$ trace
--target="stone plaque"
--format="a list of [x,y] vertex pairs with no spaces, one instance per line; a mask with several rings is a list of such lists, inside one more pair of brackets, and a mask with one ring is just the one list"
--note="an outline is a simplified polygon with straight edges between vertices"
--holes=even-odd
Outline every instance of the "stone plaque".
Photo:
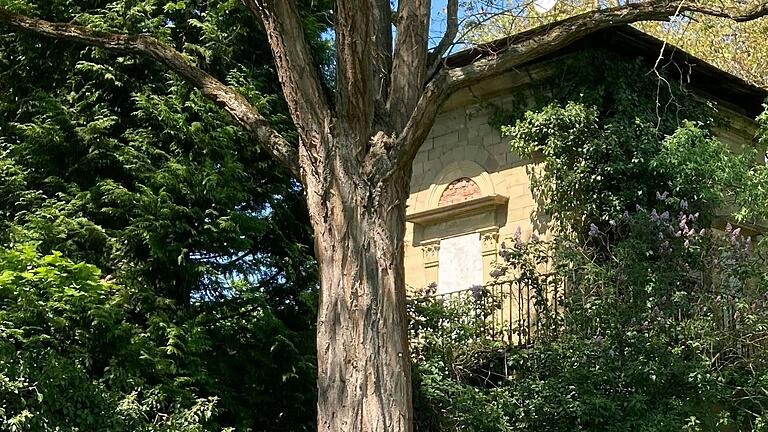
[[475,285],[483,285],[483,267],[481,242],[479,232],[440,240],[438,276],[438,293],[447,293],[467,289]]

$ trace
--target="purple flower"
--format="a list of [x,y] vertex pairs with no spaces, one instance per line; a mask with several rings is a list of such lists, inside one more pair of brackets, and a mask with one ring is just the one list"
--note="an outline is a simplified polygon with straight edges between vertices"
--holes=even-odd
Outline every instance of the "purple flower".
[[668,211],[664,211],[660,216],[661,220],[666,221],[669,219],[670,215]]
[[730,222],[726,225],[725,229],[726,233],[731,234],[733,228]]
[[506,269],[507,268],[501,267],[494,269],[490,272],[490,276],[494,278],[498,278],[502,276],[506,273]]
[[651,221],[655,222],[659,220],[659,217],[656,210],[657,209],[653,209],[650,215],[650,217]]
[[436,294],[437,290],[437,283],[435,282],[431,282],[433,283],[428,284],[426,288],[424,290],[424,295],[426,296],[430,296]]
[[661,201],[665,201],[668,197],[668,192],[659,193],[657,190],[656,194],[656,198]]
[[600,232],[598,228],[594,223],[590,224],[589,236],[597,236]]
[[482,298],[484,289],[482,285],[472,285],[474,286],[470,287],[470,291],[472,296],[475,300],[479,300]]
[[684,210],[687,210],[688,208],[688,202],[684,199],[683,198],[680,202],[680,208]]
[[521,227],[518,225],[514,234],[514,238],[515,242],[514,248],[519,249],[523,249],[524,245],[522,238],[521,231]]

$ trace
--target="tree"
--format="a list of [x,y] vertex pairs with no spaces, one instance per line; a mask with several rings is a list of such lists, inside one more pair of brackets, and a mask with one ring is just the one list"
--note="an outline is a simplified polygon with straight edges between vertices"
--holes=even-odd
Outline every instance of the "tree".
[[5,1],[0,13],[0,23],[21,31],[152,57],[180,75],[221,108],[280,164],[286,167],[302,182],[315,238],[315,253],[319,265],[321,290],[317,324],[318,368],[318,429],[322,431],[411,431],[411,393],[403,269],[403,239],[412,160],[428,134],[443,101],[456,90],[508,71],[531,59],[558,49],[577,37],[602,28],[647,20],[664,21],[681,12],[690,11],[742,21],[753,20],[768,14],[768,2],[729,8],[698,2],[674,2],[655,0],[577,15],[532,31],[526,39],[511,40],[492,55],[460,68],[444,67],[443,57],[457,33],[458,0],[449,0],[448,31],[433,51],[428,51],[430,0],[402,0],[393,14],[388,0],[351,1],[337,0],[333,14],[336,49],[334,93],[327,93],[312,58],[295,1],[242,0],[246,7],[262,23],[269,39],[283,93],[299,137],[296,144],[278,132],[245,96],[208,74],[173,47],[149,35],[114,34],[69,23],[55,23],[13,12],[14,1]]
[[[73,321],[52,301],[27,301],[22,283],[0,294],[0,311],[10,335],[0,346],[0,375],[13,381],[68,383],[37,386],[42,402],[22,391],[20,402],[10,391],[0,393],[0,424],[26,411],[23,430],[42,430],[40,424],[118,431],[124,413],[115,408],[135,393],[147,426],[171,412],[184,412],[194,400],[217,397],[205,430],[313,430],[315,421],[315,343],[316,267],[311,254],[311,235],[301,190],[286,170],[272,169],[270,157],[253,144],[244,132],[196,91],[152,59],[64,42],[43,43],[34,34],[22,33],[0,38],[0,210],[0,250],[33,247],[44,257],[59,251],[64,260],[97,265],[103,278],[116,287],[97,299],[108,303],[109,312],[127,318],[98,333],[88,317],[101,316],[103,307],[97,301],[82,301]],[[245,9],[232,9],[229,0],[186,1],[186,6],[146,15],[135,13],[140,3],[128,1],[124,10],[101,0],[88,5],[89,25],[108,25],[115,30],[149,27],[156,20],[174,19],[167,39],[200,56],[210,68],[262,104],[274,125],[289,134],[292,129],[270,58],[265,35]],[[304,24],[317,55],[323,56],[329,45],[315,38],[327,27],[312,24],[326,12],[319,1],[304,2]],[[67,334],[92,333],[94,341],[75,338],[45,339],[51,333],[30,328],[45,327],[45,310],[66,321]],[[67,1],[40,1],[38,12],[61,19],[84,12]],[[48,271],[32,289],[57,289],[59,281]],[[13,253],[0,253],[0,272],[14,269]],[[73,289],[83,291],[81,299],[90,298],[87,283],[73,282]],[[47,298],[48,291],[30,292],[29,299]],[[104,427],[80,421],[96,417]],[[233,42],[232,48],[214,42],[220,38]],[[77,382],[98,387],[82,391]],[[30,315],[30,323],[15,319]]]

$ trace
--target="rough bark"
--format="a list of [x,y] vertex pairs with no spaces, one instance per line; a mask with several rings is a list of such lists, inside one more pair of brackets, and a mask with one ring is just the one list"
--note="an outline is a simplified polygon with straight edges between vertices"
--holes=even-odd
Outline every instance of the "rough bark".
[[[320,269],[321,295],[318,313],[318,430],[325,432],[369,431],[373,432],[412,431],[410,364],[407,336],[403,263],[404,256],[405,202],[409,193],[410,170],[400,170],[397,174],[372,184],[364,174],[365,168],[343,150],[356,141],[356,137],[330,137],[326,150],[310,160],[322,168],[323,174],[306,178],[310,218],[315,234],[315,250]],[[309,155],[301,154],[309,164]]]
[[253,14],[261,19],[266,31],[275,63],[278,77],[294,123],[304,145],[317,145],[320,138],[318,131],[322,130],[330,118],[330,110],[324,96],[320,80],[305,37],[298,11],[295,2],[282,0],[242,0]]
[[427,68],[428,54],[427,50],[429,27],[429,17],[431,6],[431,0],[398,1],[398,9],[397,18],[398,22],[391,76],[391,88],[388,101],[389,113],[394,128],[399,131],[406,123],[422,92]]

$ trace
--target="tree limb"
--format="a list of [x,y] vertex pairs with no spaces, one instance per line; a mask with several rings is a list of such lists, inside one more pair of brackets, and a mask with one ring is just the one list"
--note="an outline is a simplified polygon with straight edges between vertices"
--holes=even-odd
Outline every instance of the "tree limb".
[[359,161],[366,152],[376,109],[376,83],[381,82],[374,65],[384,64],[372,57],[380,54],[375,44],[377,28],[374,18],[380,18],[380,11],[373,1],[359,1],[337,1],[334,27],[336,31],[336,103],[339,127],[349,132],[355,141],[348,143],[356,148],[353,153]]
[[426,76],[431,77],[440,66],[443,60],[443,57],[454,43],[459,30],[458,9],[458,0],[448,0],[447,4],[446,25],[446,29],[440,41],[433,51],[429,54],[428,61],[429,67]]
[[241,0],[251,13],[261,20],[265,28],[276,66],[277,74],[294,123],[304,143],[311,146],[317,144],[318,136],[330,118],[330,109],[326,100],[312,55],[305,37],[301,19],[294,0]]
[[398,23],[391,76],[391,88],[388,100],[388,110],[392,119],[394,130],[401,130],[417,102],[422,91],[427,70],[427,51],[429,24],[430,0],[398,1]]
[[591,11],[533,29],[510,38],[507,44],[489,58],[478,60],[467,66],[450,70],[452,87],[461,88],[483,79],[504,73],[527,61],[555,51],[575,40],[600,29],[643,21],[669,21],[671,17],[688,12],[693,12],[730,19],[739,22],[754,20],[768,15],[768,2],[758,3],[751,7],[738,10],[729,10],[694,1],[681,1],[653,0],[648,2],[638,3],[597,11]]
[[252,135],[255,139],[272,157],[291,170],[294,174],[298,174],[298,166],[297,149],[274,130],[265,118],[238,92],[222,83],[189,61],[185,56],[168,45],[148,35],[126,35],[94,31],[84,27],[62,23],[54,23],[17,14],[0,7],[0,23],[20,30],[55,39],[71,41],[122,52],[146,55],[160,62],[176,73],[191,85],[200,90],[203,95],[225,110],[234,120]]
[[494,49],[485,56],[466,66],[440,70],[426,86],[411,116],[391,150],[390,157],[398,168],[410,163],[427,134],[439,111],[439,106],[455,91],[481,81],[507,72],[527,62],[553,52],[586,35],[601,29],[643,21],[669,21],[671,17],[681,13],[692,12],[729,19],[738,22],[751,21],[768,15],[768,0],[749,7],[730,10],[695,1],[653,0],[641,3],[632,3],[624,6],[583,13],[554,23],[544,25],[508,38],[501,46],[493,44]]

